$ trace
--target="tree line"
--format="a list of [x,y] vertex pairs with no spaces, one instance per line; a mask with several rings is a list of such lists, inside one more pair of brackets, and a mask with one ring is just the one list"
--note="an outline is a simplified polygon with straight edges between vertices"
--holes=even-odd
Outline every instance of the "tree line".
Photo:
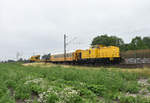
[[106,34],[104,35],[98,36],[94,38],[93,39],[91,45],[91,46],[96,45],[103,44],[101,45],[110,46],[116,46],[120,47],[121,52],[122,51],[135,50],[147,49],[150,49],[150,37],[143,37],[143,38],[139,36],[136,36],[134,39],[133,37],[130,43],[125,43],[122,38],[120,38],[116,36],[109,36]]

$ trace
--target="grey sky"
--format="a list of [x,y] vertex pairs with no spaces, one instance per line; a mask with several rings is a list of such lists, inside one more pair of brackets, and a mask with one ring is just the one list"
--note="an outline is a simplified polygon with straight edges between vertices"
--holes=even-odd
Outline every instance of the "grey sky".
[[1,47],[0,54],[0,60],[5,60],[11,58],[15,58],[17,52],[22,52],[25,57],[35,54],[41,53],[41,54],[50,52],[54,53],[63,51],[63,34],[67,33],[69,41],[76,36],[78,38],[68,46],[68,51],[74,50],[78,48],[84,49],[89,47],[89,45],[91,42],[92,38],[98,35],[102,34],[115,35],[123,38],[125,42],[130,42],[131,38],[138,36],[150,36],[150,0],[0,0],[0,49]]

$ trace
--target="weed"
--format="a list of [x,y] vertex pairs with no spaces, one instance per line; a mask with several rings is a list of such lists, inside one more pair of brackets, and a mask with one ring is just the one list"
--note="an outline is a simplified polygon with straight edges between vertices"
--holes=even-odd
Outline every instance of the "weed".
[[[110,103],[114,102],[127,103],[149,103],[149,98],[140,97],[140,99],[138,96],[134,97],[125,95],[127,93],[131,93],[138,94],[139,90],[143,87],[139,85],[137,81],[143,74],[130,72],[125,72],[120,70],[101,68],[97,68],[96,70],[92,69],[76,69],[73,67],[67,67],[67,68],[60,66],[52,66],[48,67],[40,66],[24,66],[23,67],[21,63],[6,63],[2,64],[1,62],[0,67],[0,84],[1,82],[0,89],[0,103],[15,103],[18,99],[23,101],[26,100],[30,100],[34,103],[41,103],[39,102],[48,103],[102,103]],[[37,97],[38,101],[36,100],[31,100],[33,99],[33,94]],[[12,88],[13,92],[12,96],[9,88]],[[149,87],[146,89],[150,90]]]

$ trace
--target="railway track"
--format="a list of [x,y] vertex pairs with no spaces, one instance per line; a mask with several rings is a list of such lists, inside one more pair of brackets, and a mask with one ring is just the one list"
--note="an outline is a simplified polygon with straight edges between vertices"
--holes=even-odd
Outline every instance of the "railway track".
[[[112,68],[112,67],[119,68],[142,68],[146,67],[150,68],[150,63],[146,63],[136,64],[127,64],[123,63],[117,64],[97,64],[99,63],[95,64],[73,64],[63,63],[59,63],[62,64],[76,66],[82,66],[95,67],[99,67]],[[58,62],[57,64],[59,64]]]
[[[79,64],[75,63],[77,64],[66,63],[52,63],[54,64],[62,64],[67,65],[78,66],[82,66],[95,67],[99,67],[112,68],[112,67],[117,68],[132,68],[130,69],[134,68],[132,69],[137,68],[146,68],[144,67],[150,68],[150,63],[141,63],[135,64],[137,63],[129,64],[124,63],[116,64],[101,64],[97,63],[91,64],[92,63],[87,64],[89,63],[85,64]],[[48,64],[46,63],[51,63],[53,62],[47,61],[49,62],[44,62],[43,60],[43,63]],[[29,63],[28,61],[27,63]]]

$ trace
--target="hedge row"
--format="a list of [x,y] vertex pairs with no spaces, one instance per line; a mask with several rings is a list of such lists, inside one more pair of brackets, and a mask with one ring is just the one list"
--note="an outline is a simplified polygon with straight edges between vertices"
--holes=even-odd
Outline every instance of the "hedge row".
[[120,54],[122,58],[150,58],[150,49],[146,49],[148,50],[130,50],[125,52],[121,52]]

